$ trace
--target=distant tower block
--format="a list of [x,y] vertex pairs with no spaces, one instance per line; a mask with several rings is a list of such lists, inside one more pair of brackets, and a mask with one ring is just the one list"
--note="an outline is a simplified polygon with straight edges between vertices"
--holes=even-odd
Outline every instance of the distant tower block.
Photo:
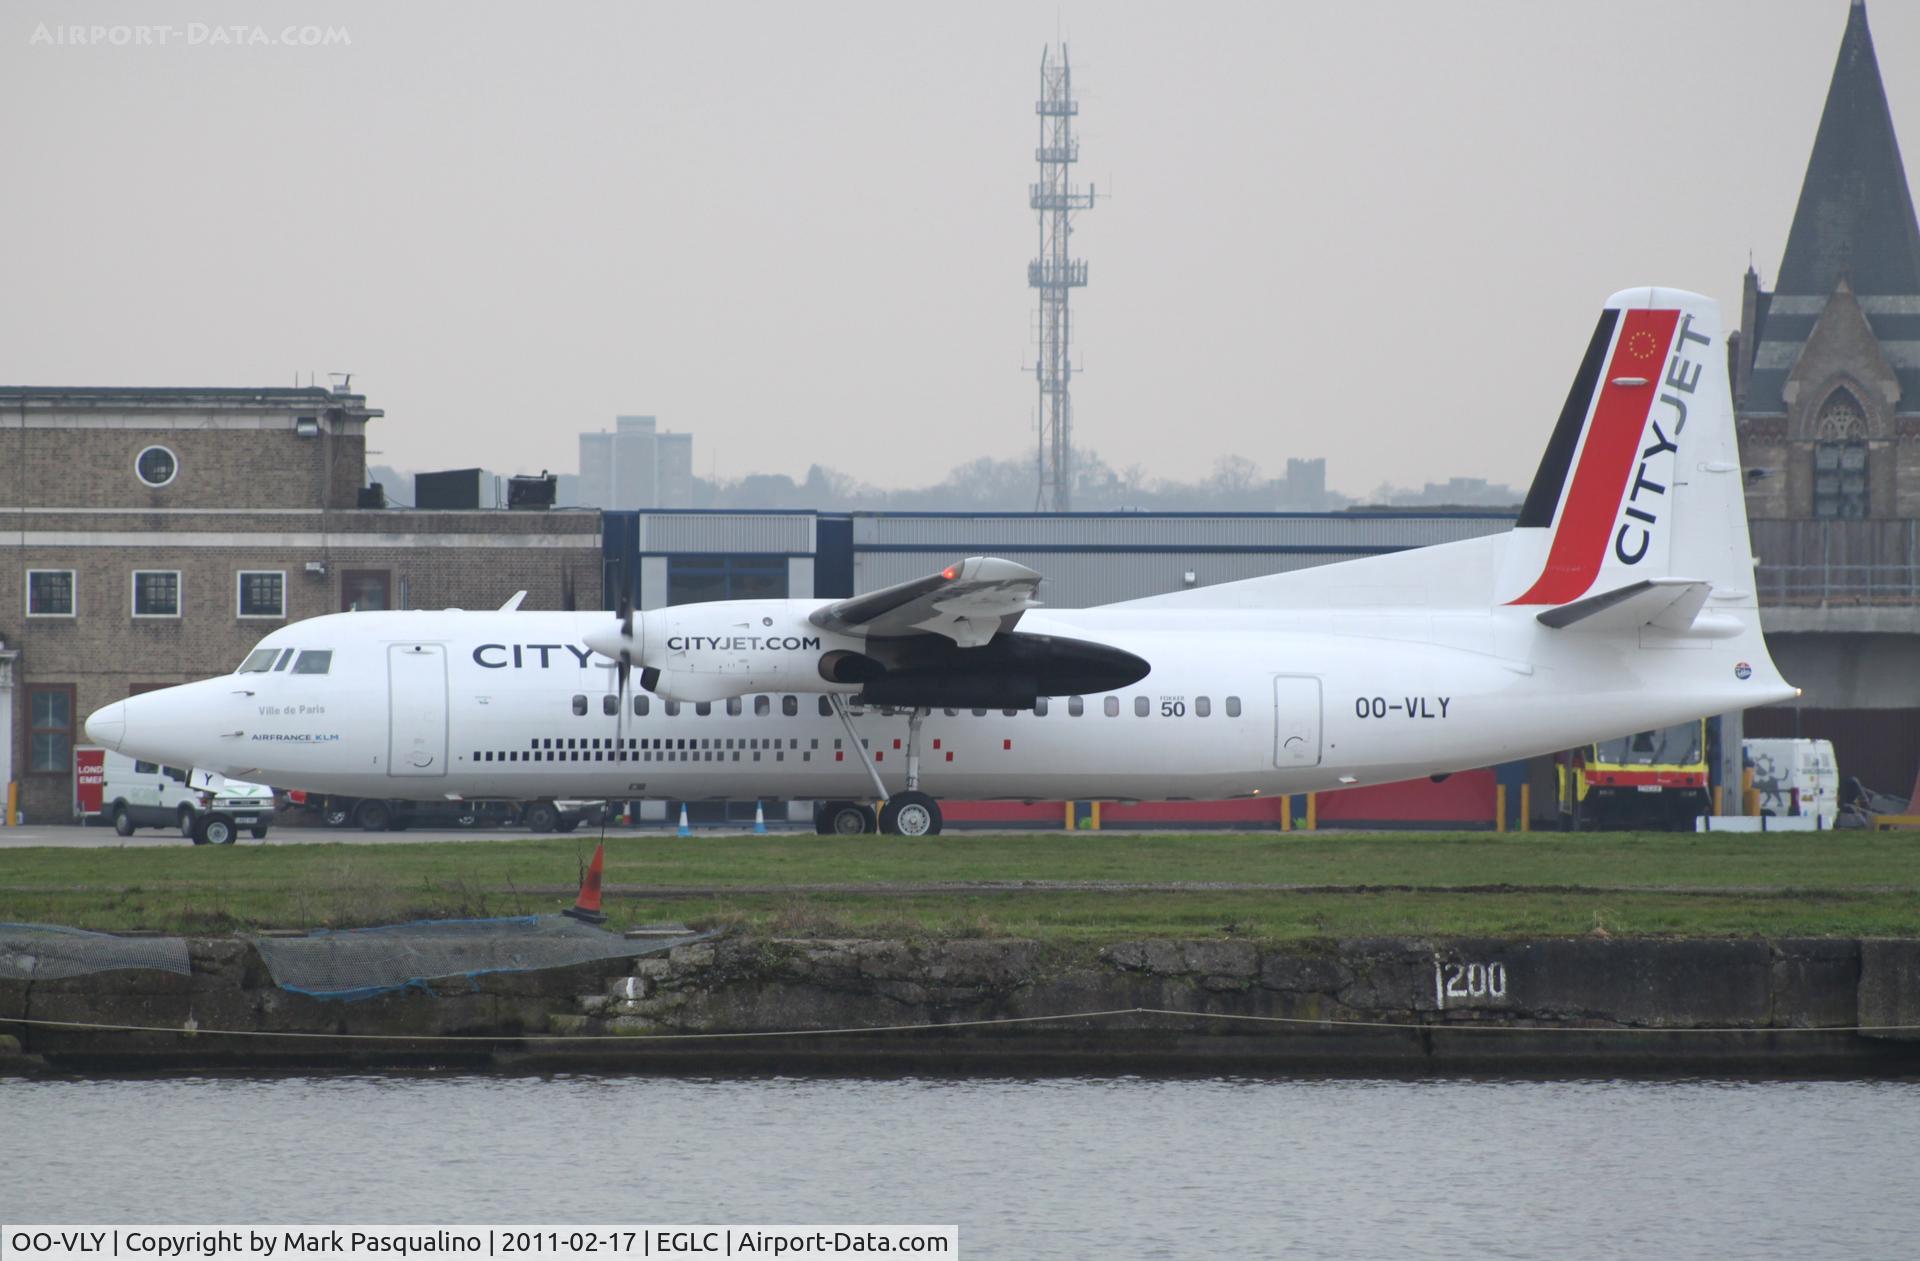
[[1069,255],[1073,213],[1092,208],[1096,196],[1091,185],[1083,192],[1070,182],[1079,149],[1071,128],[1079,107],[1072,95],[1071,72],[1065,43],[1058,50],[1044,49],[1040,70],[1041,90],[1036,106],[1040,134],[1036,153],[1039,181],[1030,187],[1030,206],[1038,213],[1039,253],[1028,269],[1029,285],[1039,293],[1035,376],[1038,384],[1038,488],[1035,507],[1044,511],[1070,511],[1073,479],[1070,385],[1072,372],[1069,297],[1072,290],[1087,283],[1087,264]]

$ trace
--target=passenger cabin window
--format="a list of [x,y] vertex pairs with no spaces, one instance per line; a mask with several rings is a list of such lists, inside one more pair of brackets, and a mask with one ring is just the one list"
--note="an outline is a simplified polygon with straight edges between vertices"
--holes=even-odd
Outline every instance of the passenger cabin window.
[[695,715],[703,717],[710,716],[712,712],[712,703],[703,701],[695,704]]
[[604,716],[618,716],[619,710],[619,697],[611,692],[602,697],[602,710]]
[[587,697],[583,694],[577,694],[572,697],[572,712],[577,716],[585,716],[587,712]]
[[1119,716],[1120,711],[1120,704],[1118,698],[1114,696],[1104,698],[1103,707],[1105,715],[1111,717]]
[[1085,707],[1084,697],[1075,695],[1068,698],[1068,712],[1070,717],[1078,717],[1083,716]]
[[1202,718],[1210,716],[1211,710],[1210,698],[1203,696],[1195,697],[1194,706],[1194,712],[1196,716]]
[[260,648],[250,652],[236,672],[237,673],[269,672],[280,651],[274,648]]
[[726,715],[731,716],[741,716],[743,707],[743,703],[741,697],[731,697],[726,700]]
[[1139,717],[1148,717],[1151,711],[1150,702],[1146,696],[1137,696],[1134,701],[1134,714]]
[[792,717],[797,716],[799,709],[799,703],[796,695],[787,695],[782,697],[782,716]]
[[680,702],[670,700],[664,703],[664,712],[669,717],[677,717],[681,711],[681,706]]
[[754,699],[754,716],[759,717],[767,717],[771,711],[771,697],[764,695],[757,695]]
[[1034,706],[1034,714],[1039,717],[1044,717],[1048,714],[1049,708],[1049,700],[1045,697],[1037,697]]
[[1226,713],[1228,717],[1239,717],[1242,711],[1240,698],[1236,696],[1229,696],[1226,700]]
[[633,713],[637,716],[644,717],[648,715],[650,707],[650,699],[643,695],[635,695],[632,702]]
[[822,694],[818,699],[819,716],[824,717],[828,717],[832,716],[833,711],[831,703],[826,695]]
[[332,654],[332,650],[306,650],[301,652],[294,664],[292,672],[296,674],[321,675],[329,674]]

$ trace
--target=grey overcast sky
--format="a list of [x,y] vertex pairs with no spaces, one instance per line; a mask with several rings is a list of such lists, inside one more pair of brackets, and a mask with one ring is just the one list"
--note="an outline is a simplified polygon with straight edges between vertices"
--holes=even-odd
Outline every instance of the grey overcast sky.
[[[1076,441],[1119,465],[1186,480],[1236,452],[1277,473],[1287,456],[1327,456],[1330,485],[1351,492],[1463,474],[1525,485],[1604,295],[1631,284],[1664,283],[1714,294],[1733,325],[1748,254],[1772,281],[1846,17],[1846,0],[1611,0],[1607,3],[557,3],[6,3],[0,4],[1,382],[40,385],[279,385],[344,368],[387,415],[372,431],[374,458],[403,468],[575,469],[578,433],[638,412],[695,435],[696,470],[728,476],[825,464],[887,486],[926,484],[965,458],[1030,452],[1033,216],[1027,209],[1041,45],[1065,34],[1081,99],[1082,175],[1104,194],[1074,238],[1092,282],[1076,299]],[[1897,128],[1920,151],[1920,6],[1879,0],[1869,10]],[[58,42],[72,25],[170,27],[166,45]],[[303,24],[346,32],[346,44],[257,46]],[[245,25],[242,44],[210,31]]]

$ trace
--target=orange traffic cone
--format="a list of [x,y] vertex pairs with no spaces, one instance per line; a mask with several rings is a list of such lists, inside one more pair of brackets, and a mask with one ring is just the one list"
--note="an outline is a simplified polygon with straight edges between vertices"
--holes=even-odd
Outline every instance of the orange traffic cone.
[[604,860],[604,843],[597,846],[581,885],[575,906],[565,911],[565,915],[590,924],[604,924],[608,917],[601,912],[601,891]]

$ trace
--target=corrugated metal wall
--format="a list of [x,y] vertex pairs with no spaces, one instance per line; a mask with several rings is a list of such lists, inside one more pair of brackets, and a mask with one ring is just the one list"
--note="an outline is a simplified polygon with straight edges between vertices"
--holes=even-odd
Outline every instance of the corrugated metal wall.
[[641,593],[643,608],[664,599],[664,566],[638,562],[641,556],[735,554],[815,557],[815,573],[828,575],[836,588],[849,570],[855,594],[926,575],[955,560],[977,555],[1006,555],[1046,575],[1041,598],[1054,607],[1081,607],[1277,573],[1370,555],[1503,532],[1513,525],[1505,515],[1301,514],[924,514],[884,513],[828,514],[825,527],[816,513],[651,512],[605,514],[609,604],[620,589],[619,574],[629,558],[649,576]]
[[853,518],[855,590],[864,592],[924,575],[951,561],[978,554],[1005,555],[1046,575],[1040,598],[1053,607],[1083,607],[1282,572],[1387,552],[1503,532],[1512,527],[1511,516],[1304,514],[1198,516],[1145,514],[1033,515],[945,515],[855,514]]

